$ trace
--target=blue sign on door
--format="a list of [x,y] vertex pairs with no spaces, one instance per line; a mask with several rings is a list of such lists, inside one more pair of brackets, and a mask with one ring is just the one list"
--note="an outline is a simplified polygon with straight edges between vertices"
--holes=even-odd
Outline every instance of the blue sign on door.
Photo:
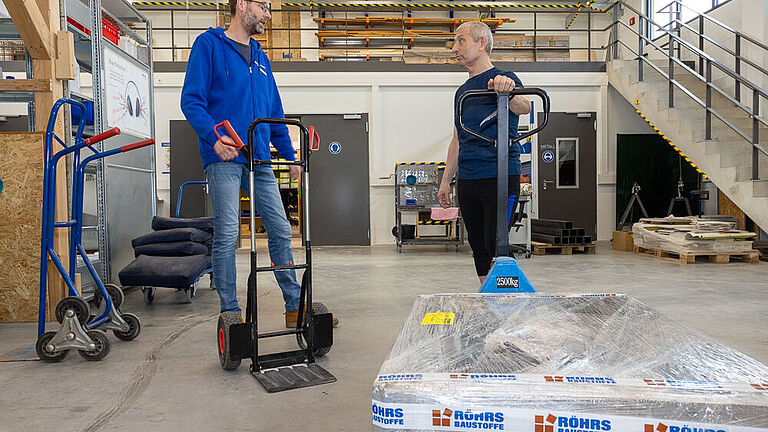
[[551,150],[547,150],[542,153],[542,159],[545,163],[549,163],[553,161],[554,159],[554,154]]
[[332,154],[336,155],[342,152],[342,147],[340,143],[336,141],[334,141],[329,144],[329,152]]

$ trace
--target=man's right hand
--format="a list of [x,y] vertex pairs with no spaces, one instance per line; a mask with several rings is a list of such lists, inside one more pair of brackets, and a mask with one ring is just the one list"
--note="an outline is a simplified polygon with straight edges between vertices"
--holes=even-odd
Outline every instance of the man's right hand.
[[447,208],[451,206],[452,202],[450,196],[451,195],[450,186],[443,183],[441,183],[438,193],[438,202],[442,208]]
[[216,141],[213,147],[215,152],[223,162],[234,160],[239,155],[239,151],[234,147],[224,143],[234,144],[234,141],[230,137],[226,135],[222,135],[220,139]]

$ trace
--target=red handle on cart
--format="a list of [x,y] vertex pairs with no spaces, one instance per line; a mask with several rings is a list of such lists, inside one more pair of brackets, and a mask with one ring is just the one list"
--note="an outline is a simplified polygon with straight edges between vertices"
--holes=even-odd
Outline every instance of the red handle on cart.
[[320,144],[320,139],[319,135],[314,126],[308,126],[307,131],[308,129],[309,141],[309,148],[310,152],[313,152],[319,150]]
[[155,144],[155,139],[148,139],[146,140],[145,140],[130,144],[122,146],[120,148],[122,152],[125,152],[144,147]]
[[234,141],[234,145],[222,141],[223,144],[232,146],[240,150],[245,146],[245,145],[228,120],[224,120],[224,121],[218,124],[214,127],[214,131],[219,140],[222,138],[218,131],[219,127],[224,127],[225,130],[229,137]]
[[121,130],[117,127],[111,129],[99,134],[89,138],[85,139],[85,143],[90,146],[91,145],[120,134]]

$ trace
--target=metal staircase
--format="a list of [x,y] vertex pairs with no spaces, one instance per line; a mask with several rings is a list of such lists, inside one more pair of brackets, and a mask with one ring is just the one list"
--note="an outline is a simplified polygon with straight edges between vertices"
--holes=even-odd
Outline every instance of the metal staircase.
[[[614,17],[607,56],[607,71],[611,85],[651,121],[656,128],[710,178],[715,185],[759,226],[768,230],[768,129],[768,124],[761,108],[768,100],[768,92],[743,75],[748,73],[750,77],[768,77],[768,72],[761,65],[742,54],[743,45],[747,44],[762,57],[768,52],[768,46],[733,29],[706,15],[700,15],[691,22],[680,21],[680,11],[685,7],[680,0],[674,0],[666,7],[676,12],[668,25],[661,25],[624,1],[618,1],[611,6]],[[731,49],[706,34],[707,24],[712,31],[731,33],[735,46]],[[637,15],[639,24],[635,29],[621,19],[624,13]],[[662,36],[652,39],[647,36],[651,27]]]

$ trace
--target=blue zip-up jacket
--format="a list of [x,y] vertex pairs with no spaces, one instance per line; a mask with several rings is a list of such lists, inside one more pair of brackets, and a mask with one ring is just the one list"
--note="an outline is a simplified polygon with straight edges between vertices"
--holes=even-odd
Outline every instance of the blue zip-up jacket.
[[[227,119],[246,145],[248,127],[254,119],[263,117],[284,118],[283,108],[268,58],[256,40],[250,39],[252,61],[249,65],[235,43],[226,36],[223,28],[210,28],[197,37],[190,52],[181,98],[181,108],[188,121],[199,137],[198,145],[204,167],[215,162],[222,162],[212,147],[218,139],[214,132],[214,126]],[[254,159],[270,160],[270,141],[284,159],[295,160],[295,152],[285,125],[274,125],[260,124],[254,130]],[[233,161],[245,164],[246,160],[242,153]],[[222,127],[218,133],[227,134]]]

